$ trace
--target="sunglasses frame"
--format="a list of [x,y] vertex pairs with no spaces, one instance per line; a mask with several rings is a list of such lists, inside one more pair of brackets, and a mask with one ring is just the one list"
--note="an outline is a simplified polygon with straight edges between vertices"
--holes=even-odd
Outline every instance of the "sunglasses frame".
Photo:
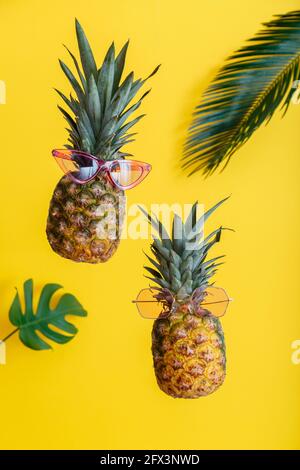
[[[234,298],[228,297],[228,300],[224,300],[212,302],[202,302],[201,301],[200,306],[210,305],[227,302],[227,305],[224,314],[220,317],[224,316],[231,301],[232,303],[233,299]],[[156,303],[159,301],[155,300],[138,300],[136,299],[131,302],[135,304],[142,303]],[[174,309],[175,299],[174,299],[170,307],[168,314],[162,317],[163,318],[167,318],[171,314],[173,309]],[[222,289],[225,293],[227,296],[227,293],[225,289],[220,287],[214,286],[214,287],[218,289]],[[138,295],[143,291],[146,290],[153,290],[150,288],[144,288],[143,290],[142,288]],[[147,317],[143,316],[140,314],[141,317],[147,319],[156,319],[152,317]],[[160,312],[163,313],[163,312],[164,311]]]
[[[123,159],[108,161],[100,160],[96,157],[86,152],[68,149],[55,149],[51,151],[54,158],[59,158],[72,161],[70,157],[74,154],[85,157],[92,160],[96,162],[98,168],[93,176],[84,180],[80,180],[73,176],[71,172],[64,173],[69,175],[72,180],[79,184],[85,184],[93,180],[101,171],[105,171],[110,182],[120,190],[126,190],[131,189],[136,186],[148,175],[152,168],[151,164],[135,160],[127,160]],[[142,171],[140,177],[133,183],[129,185],[125,186],[121,185],[114,181],[111,175],[111,170],[114,164],[125,161],[128,162],[132,162],[136,164],[140,167]]]

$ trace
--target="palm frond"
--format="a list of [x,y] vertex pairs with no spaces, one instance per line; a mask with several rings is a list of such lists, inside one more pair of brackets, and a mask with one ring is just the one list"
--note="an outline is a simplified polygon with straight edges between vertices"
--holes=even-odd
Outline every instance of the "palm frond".
[[285,113],[289,105],[295,89],[295,81],[300,79],[300,11],[294,11],[283,15],[277,15],[274,20],[264,24],[265,28],[248,41],[247,45],[241,48],[232,55],[218,73],[204,94],[200,103],[195,110],[194,117],[184,149],[183,168],[189,169],[190,175],[200,170],[207,174],[213,173],[222,162],[225,167],[234,152],[246,142],[261,124],[270,120],[277,108],[281,105]]

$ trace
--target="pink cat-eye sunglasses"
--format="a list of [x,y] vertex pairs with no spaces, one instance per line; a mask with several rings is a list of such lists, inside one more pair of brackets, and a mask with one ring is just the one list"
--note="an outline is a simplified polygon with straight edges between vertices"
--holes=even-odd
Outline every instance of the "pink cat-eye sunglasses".
[[67,173],[71,179],[77,183],[82,184],[88,183],[95,178],[100,171],[105,171],[111,183],[120,189],[125,190],[132,188],[141,183],[151,170],[151,166],[150,164],[134,160],[124,160],[124,159],[109,161],[100,160],[94,156],[85,152],[75,150],[63,149],[62,150],[54,149],[52,154],[60,167],[66,175]]

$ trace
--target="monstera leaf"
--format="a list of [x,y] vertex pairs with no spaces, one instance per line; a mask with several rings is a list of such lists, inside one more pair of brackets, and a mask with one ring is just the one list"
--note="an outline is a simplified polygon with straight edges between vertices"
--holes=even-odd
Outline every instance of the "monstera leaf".
[[48,339],[60,344],[64,344],[73,339],[78,330],[74,325],[65,319],[66,315],[82,316],[87,316],[87,313],[75,297],[68,293],[62,295],[59,300],[56,306],[51,309],[50,302],[55,292],[63,286],[56,284],[48,284],[44,286],[41,293],[36,311],[34,311],[33,302],[33,281],[30,279],[24,283],[24,301],[25,309],[23,313],[18,291],[16,294],[9,312],[9,316],[11,323],[17,327],[15,331],[19,331],[19,336],[24,345],[34,350],[44,350],[52,348],[44,338]]
[[282,15],[279,15],[273,20],[265,24],[265,28],[253,37],[249,39],[247,44],[231,55],[205,92],[194,113],[194,119],[189,130],[189,135],[185,145],[183,167],[189,170],[190,175],[200,170],[206,174],[213,173],[221,164],[224,168],[231,157],[252,135],[258,127],[270,120],[276,110],[281,106],[286,112],[300,80],[300,10]]

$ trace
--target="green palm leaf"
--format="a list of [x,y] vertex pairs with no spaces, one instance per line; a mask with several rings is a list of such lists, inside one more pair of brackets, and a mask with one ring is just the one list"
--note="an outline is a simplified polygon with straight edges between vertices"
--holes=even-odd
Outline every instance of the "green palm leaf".
[[[64,318],[68,315],[81,316],[87,316],[87,312],[83,308],[76,298],[72,295],[67,293],[62,296],[54,308],[50,308],[50,302],[55,292],[63,286],[56,284],[48,284],[43,287],[38,304],[36,312],[34,312],[33,303],[33,282],[30,278],[24,284],[25,309],[23,313],[18,292],[16,294],[9,312],[9,316],[11,323],[19,329],[19,336],[24,345],[35,350],[42,350],[51,349],[51,347],[42,337],[49,339],[57,343],[62,344],[69,342],[76,334],[78,329]],[[60,331],[67,333],[63,335]]]
[[249,139],[255,130],[263,123],[269,121],[276,110],[280,105],[287,110],[294,92],[294,82],[300,79],[300,11],[296,11],[276,16],[274,20],[265,24],[265,28],[248,41],[247,45],[234,53],[227,61],[203,95],[202,100],[196,108],[194,115],[194,120],[189,130],[189,135],[185,145],[183,160],[183,167],[190,170],[189,175],[201,170],[206,174],[213,173],[222,162],[225,167],[234,152]]

